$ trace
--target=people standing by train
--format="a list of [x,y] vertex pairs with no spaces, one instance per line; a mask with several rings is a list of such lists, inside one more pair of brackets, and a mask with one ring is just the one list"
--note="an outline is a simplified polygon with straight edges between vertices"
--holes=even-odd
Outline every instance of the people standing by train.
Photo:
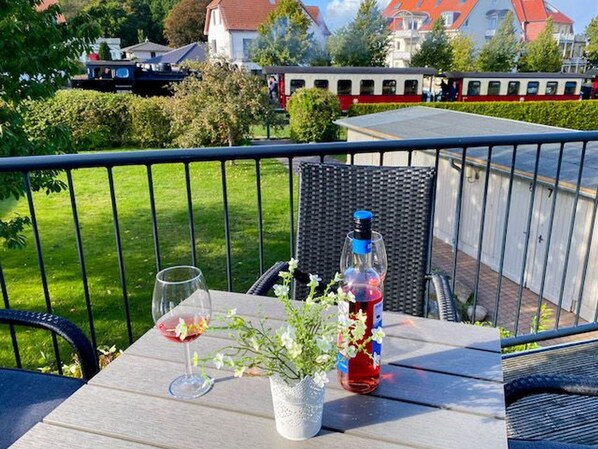
[[268,80],[268,90],[269,96],[273,101],[277,101],[278,97],[278,83],[275,77],[276,76],[271,75]]

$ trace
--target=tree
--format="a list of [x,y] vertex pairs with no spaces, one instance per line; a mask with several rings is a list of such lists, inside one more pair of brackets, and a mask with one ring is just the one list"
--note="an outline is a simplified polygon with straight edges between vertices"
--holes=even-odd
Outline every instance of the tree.
[[591,20],[591,21],[586,28],[585,33],[588,39],[588,43],[586,49],[586,54],[588,59],[594,66],[598,66],[598,15]]
[[463,72],[476,71],[476,61],[475,42],[470,36],[464,35],[457,35],[450,42],[453,52],[453,61],[450,70],[454,71]]
[[102,41],[99,47],[98,54],[100,60],[105,60],[107,61],[112,60],[110,49],[107,43]]
[[274,10],[268,14],[266,21],[258,26],[258,36],[253,43],[250,50],[252,60],[261,66],[278,65],[303,65],[309,61],[316,45],[309,30],[311,22],[300,3],[296,0],[280,0]]
[[515,66],[521,50],[521,46],[516,35],[514,24],[513,14],[509,11],[499,26],[494,36],[482,47],[480,55],[478,59],[478,63],[480,71],[501,72],[507,72],[512,70]]
[[331,37],[328,44],[330,53],[335,65],[346,66],[384,66],[389,42],[390,30],[384,17],[381,13],[376,0],[362,0],[355,19],[348,25],[342,28]]
[[67,20],[71,20],[77,16],[89,2],[91,0],[60,0],[60,8],[63,14]]
[[519,70],[525,72],[559,72],[562,66],[562,55],[557,42],[553,37],[554,31],[554,25],[551,17],[546,22],[545,28],[540,32],[535,40],[527,44],[525,48],[525,53],[519,64]]
[[438,18],[433,24],[431,31],[427,34],[418,52],[412,55],[410,65],[413,67],[433,67],[441,71],[446,71],[452,66],[453,58],[453,50],[445,30],[443,18]]
[[254,124],[265,123],[273,113],[264,80],[243,70],[238,70],[228,64],[218,64],[202,63],[198,65],[202,80],[190,75],[176,87],[173,112],[173,126],[177,144],[182,146],[225,145],[237,145],[249,137],[250,127]]
[[211,0],[180,0],[169,13],[166,18],[164,24],[164,35],[169,43],[177,48],[194,42],[202,41],[206,41],[207,37],[203,33],[203,29],[206,16],[206,9]]
[[[83,16],[68,22],[59,23],[60,9],[56,4],[42,10],[42,0],[12,0],[2,2],[0,9],[0,35],[10,37],[3,40],[0,48],[0,156],[19,156],[60,153],[68,151],[68,136],[61,127],[48,126],[42,134],[35,137],[27,136],[23,118],[26,101],[49,97],[66,84],[72,75],[78,73],[79,55],[89,51],[89,44],[98,36],[95,28],[85,21]],[[0,220],[0,239],[6,247],[12,248],[24,245],[25,239],[20,233],[30,222],[28,217],[16,216],[6,221]],[[11,197],[18,199],[24,196],[23,178],[20,173],[1,173],[0,178],[0,202]],[[60,191],[66,187],[63,182],[56,179],[56,171],[32,172],[29,176],[32,190],[36,191],[43,190],[47,193]]]

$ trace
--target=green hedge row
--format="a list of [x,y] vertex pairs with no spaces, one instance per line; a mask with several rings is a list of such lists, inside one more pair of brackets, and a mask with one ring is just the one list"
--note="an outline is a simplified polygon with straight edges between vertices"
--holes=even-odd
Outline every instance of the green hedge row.
[[516,120],[578,130],[598,130],[598,101],[538,101],[536,102],[479,102],[457,103],[426,103],[416,104],[412,103],[356,104],[352,105],[348,112],[348,116],[356,116],[415,106],[421,106],[441,108],[483,115]]
[[133,95],[114,94],[75,89],[59,91],[55,96],[48,100],[31,102],[26,109],[26,124],[29,135],[42,135],[49,126],[58,126],[66,128],[70,132],[71,146],[74,151],[93,150],[107,148],[132,146],[148,148],[163,148],[171,145],[172,141],[170,115],[171,117],[172,99],[159,97],[144,98]]

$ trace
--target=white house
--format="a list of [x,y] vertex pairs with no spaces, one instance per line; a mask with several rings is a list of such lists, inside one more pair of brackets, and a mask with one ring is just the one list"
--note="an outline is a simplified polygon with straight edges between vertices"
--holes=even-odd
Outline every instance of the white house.
[[[208,46],[210,57],[223,57],[239,67],[249,70],[259,70],[262,68],[250,60],[249,49],[252,42],[258,35],[257,30],[258,26],[265,21],[269,13],[276,8],[277,0],[214,0],[207,6],[207,11],[204,32],[208,37]],[[305,13],[310,19],[312,23],[309,31],[313,34],[315,40],[323,46],[327,37],[330,33],[317,6],[307,6],[302,4]]]
[[127,60],[137,60],[142,62],[148,59],[156,57],[172,51],[174,49],[163,45],[151,42],[147,40],[141,43],[130,46],[122,49],[125,54]]
[[[122,60],[121,38],[98,38],[91,46],[91,54],[98,55],[100,46],[104,42],[108,45],[110,52],[112,60]],[[90,58],[89,54],[85,54],[80,58],[83,63],[87,62]]]

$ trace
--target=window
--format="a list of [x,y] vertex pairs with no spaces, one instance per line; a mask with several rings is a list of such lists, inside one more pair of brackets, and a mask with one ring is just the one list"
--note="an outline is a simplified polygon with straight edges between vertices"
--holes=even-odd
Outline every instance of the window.
[[119,67],[121,68],[117,68],[115,72],[115,77],[118,78],[128,78],[130,73],[128,68]]
[[396,50],[400,51],[401,49],[401,41],[397,41],[396,46]]
[[469,81],[468,85],[467,94],[469,96],[476,96],[480,95],[480,85],[481,85],[480,81]]
[[519,95],[520,87],[520,82],[518,81],[510,81],[508,84],[507,96],[508,95]]
[[305,87],[305,80],[301,79],[291,79],[290,82],[290,93],[292,94],[298,89]]
[[151,58],[155,58],[156,57],[156,53],[155,51],[151,51],[150,54]]
[[453,12],[444,12],[442,13],[442,17],[445,26],[451,26],[453,23],[453,19],[454,15]]
[[382,94],[385,95],[396,95],[396,88],[397,84],[396,80],[383,80],[382,85]]
[[210,51],[213,53],[211,54],[216,54],[216,40],[211,40],[210,43]]
[[404,84],[404,94],[407,95],[412,94],[414,95],[418,93],[418,81],[416,80],[406,80]]
[[314,87],[323,89],[328,90],[329,85],[329,81],[325,79],[318,79],[314,80]]
[[369,80],[365,79],[367,80],[361,80],[360,83],[360,95],[374,95],[374,80]]
[[337,85],[337,95],[351,95],[352,88],[352,84],[351,80],[338,80]]
[[527,95],[536,95],[538,94],[539,86],[539,82],[535,81],[529,81],[527,85]]
[[498,17],[495,15],[488,17],[488,30],[496,30],[497,26]]
[[247,61],[250,60],[250,53],[251,45],[253,41],[253,39],[243,39],[243,59]]
[[466,19],[463,24],[464,28],[465,27],[469,26],[469,19]]
[[552,82],[547,82],[546,87],[545,94],[548,95],[556,95],[558,87],[558,82],[554,82],[550,81]]
[[577,82],[572,81],[568,81],[565,83],[564,94],[567,95],[573,95],[576,93],[577,87]]
[[488,87],[488,91],[487,95],[492,95],[497,96],[495,95],[500,95],[501,82],[499,81],[490,81]]

